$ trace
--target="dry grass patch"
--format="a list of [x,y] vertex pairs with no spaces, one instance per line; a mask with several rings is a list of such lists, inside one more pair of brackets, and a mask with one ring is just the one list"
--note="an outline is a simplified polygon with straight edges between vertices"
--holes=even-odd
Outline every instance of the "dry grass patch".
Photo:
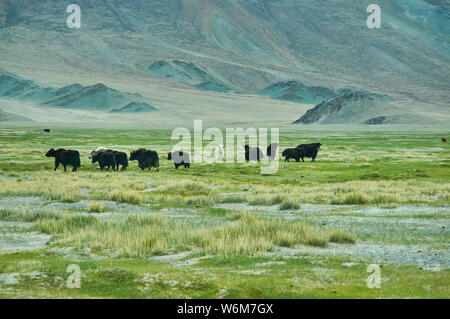
[[173,253],[179,251],[190,250],[200,248],[210,254],[217,254],[219,258],[226,259],[234,256],[243,255],[249,256],[262,255],[278,246],[289,247],[301,244],[325,247],[329,241],[342,242],[344,237],[348,239],[352,236],[342,231],[334,232],[298,221],[290,221],[270,219],[261,219],[245,211],[228,216],[223,224],[216,226],[192,223],[186,220],[177,220],[164,217],[160,215],[150,216],[130,216],[123,222],[115,221],[101,222],[93,217],[80,216],[68,217],[56,220],[50,220],[38,221],[37,226],[41,231],[51,234],[59,234],[56,238],[56,242],[69,243],[79,248],[90,248],[101,251],[106,250],[128,257],[132,256],[139,257]]
[[127,203],[131,204],[138,205],[142,204],[143,200],[140,194],[132,191],[128,191],[122,190],[124,191],[115,191],[111,194],[110,199],[117,202],[122,203]]

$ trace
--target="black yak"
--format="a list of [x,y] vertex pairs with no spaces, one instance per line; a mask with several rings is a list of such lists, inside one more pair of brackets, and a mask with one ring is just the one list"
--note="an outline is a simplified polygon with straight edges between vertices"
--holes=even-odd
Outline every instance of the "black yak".
[[190,159],[189,154],[181,151],[176,151],[168,153],[168,160],[173,160],[175,168],[176,169],[181,165],[182,165],[186,168],[190,168]]
[[94,150],[90,151],[89,156],[87,156],[91,159],[96,155],[97,155],[103,152],[111,152],[114,154],[115,158],[115,170],[119,170],[119,166],[122,165],[122,172],[124,169],[125,171],[128,166],[128,157],[126,153],[116,150],[106,148],[106,147],[101,146]]
[[66,166],[69,165],[73,167],[72,172],[75,172],[81,165],[79,152],[75,150],[58,149],[56,150],[52,148],[44,155],[47,157],[54,157],[55,159],[55,163],[54,172],[59,166],[59,164],[62,164],[64,168],[64,171],[66,171]]
[[136,160],[138,161],[138,165],[143,171],[146,167],[149,171],[153,166],[158,172],[159,170],[159,157],[157,152],[152,150],[148,150],[144,148],[140,148],[140,149],[133,151],[130,152],[130,156],[129,161]]
[[296,162],[300,162],[299,161],[301,157],[300,151],[296,148],[287,148],[282,152],[282,156],[285,157],[285,162],[289,162],[290,157],[291,158],[295,159]]
[[119,168],[119,165],[122,165],[121,171],[126,170],[126,169],[128,166],[128,157],[126,153],[125,152],[117,151],[113,151],[113,153],[115,157],[116,166],[116,170],[120,169]]
[[96,152],[92,157],[92,163],[94,163],[98,162],[99,164],[100,169],[103,170],[104,166],[105,168],[106,166],[108,171],[111,166],[114,171],[116,170],[116,162],[114,153],[110,151],[104,151],[100,152]]
[[244,146],[245,150],[245,160],[248,161],[255,161],[255,160],[259,161],[264,157],[263,153],[259,147],[251,147],[247,145]]
[[273,161],[275,159],[276,153],[278,147],[278,143],[271,143],[267,148],[267,153],[266,153],[270,161]]
[[310,157],[312,158],[312,162],[315,162],[318,152],[322,144],[320,143],[313,143],[311,144],[301,144],[296,147],[299,151],[300,153],[300,157],[304,162],[304,157]]

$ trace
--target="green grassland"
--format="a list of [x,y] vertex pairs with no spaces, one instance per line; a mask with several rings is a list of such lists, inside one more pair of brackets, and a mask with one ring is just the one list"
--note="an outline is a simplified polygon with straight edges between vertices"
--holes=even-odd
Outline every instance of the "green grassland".
[[[448,255],[450,234],[449,230],[450,154],[448,145],[441,141],[441,137],[450,135],[448,131],[314,130],[287,128],[280,129],[280,150],[303,143],[319,142],[323,144],[316,162],[286,163],[281,159],[278,172],[271,175],[260,175],[260,164],[191,164],[191,169],[175,169],[166,156],[176,142],[170,139],[171,131],[155,130],[55,129],[49,134],[35,128],[0,128],[0,233],[0,242],[10,240],[11,233],[18,237],[28,234],[48,234],[48,245],[34,249],[0,250],[0,297],[115,298],[440,298],[449,298],[450,277]],[[101,171],[87,159],[88,152],[100,145],[127,151],[142,147],[157,150],[160,156],[160,171],[141,171],[133,161],[126,171]],[[443,256],[440,271],[429,271],[408,259],[388,261],[361,255],[334,254],[333,251],[351,250],[360,245],[386,245],[387,249],[429,250]],[[52,147],[80,150],[82,166],[78,172],[53,171],[53,158],[44,157],[45,152]],[[382,289],[370,289],[366,287],[367,265],[373,263],[382,264]],[[65,286],[68,264],[78,264],[82,272],[82,288],[70,289]],[[15,278],[9,283],[1,278]]]

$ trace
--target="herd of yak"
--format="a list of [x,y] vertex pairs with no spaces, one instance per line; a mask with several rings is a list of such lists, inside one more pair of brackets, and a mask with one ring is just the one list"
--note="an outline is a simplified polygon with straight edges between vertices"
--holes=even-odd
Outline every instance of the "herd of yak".
[[[130,157],[124,152],[103,147],[99,147],[95,150],[92,150],[89,154],[92,163],[98,163],[101,170],[106,169],[120,170],[125,170],[128,166],[128,161],[137,161],[139,166],[142,170],[154,168],[159,171],[159,157],[156,151],[143,148],[138,149],[130,152]],[[44,155],[47,157],[55,157],[55,162],[54,171],[62,164],[65,172],[67,166],[72,166],[74,172],[81,166],[80,153],[75,150],[69,150],[61,148],[56,150],[52,148]],[[296,163],[305,158],[311,158],[314,163],[322,143],[313,143],[311,144],[301,144],[294,148],[288,148],[283,151],[282,155],[288,163],[290,159],[295,159]],[[176,169],[182,165],[186,168],[190,168],[190,159],[189,154],[181,151],[176,151],[168,153],[167,159],[173,161]],[[246,161],[259,161],[265,156],[259,147],[251,147],[245,144],[245,157]],[[278,143],[272,143],[267,148],[266,154],[271,161],[275,159]],[[221,144],[216,150],[216,157],[219,153],[223,158],[223,147]]]

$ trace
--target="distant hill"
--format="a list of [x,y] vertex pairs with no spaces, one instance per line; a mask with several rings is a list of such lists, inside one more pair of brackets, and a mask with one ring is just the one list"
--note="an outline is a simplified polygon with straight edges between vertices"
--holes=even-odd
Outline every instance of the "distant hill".
[[148,100],[139,94],[123,92],[110,88],[101,83],[89,86],[83,86],[79,84],[72,84],[61,88],[43,87],[38,86],[35,82],[28,80],[0,69],[0,96],[4,97],[20,99],[37,102],[43,105],[61,108],[65,108],[85,110],[99,110],[108,111],[132,104],[144,104]]
[[413,112],[407,112],[392,105],[387,101],[388,97],[381,95],[375,95],[359,91],[354,91],[347,89],[340,95],[327,101],[322,102],[309,110],[297,120],[292,123],[295,124],[392,124],[396,124],[420,122],[431,122],[427,118]]
[[374,125],[387,124],[391,124],[392,122],[392,121],[389,117],[383,116],[377,116],[379,117],[375,117],[367,120],[362,124],[369,125]]
[[79,86],[75,87],[72,85],[68,87],[60,88],[66,92],[59,94],[55,94],[54,98],[44,102],[44,104],[57,107],[96,110],[108,110],[133,102],[146,100],[140,95],[117,91],[108,87],[101,83],[99,83],[94,85],[85,87]]
[[1,108],[0,111],[0,122],[32,122],[32,120],[23,116],[18,115],[7,112],[4,112]]
[[34,83],[34,82],[30,80],[26,80],[21,78],[16,75],[0,69],[0,96],[9,97],[15,97],[23,95],[32,91],[32,90],[39,89],[39,86]]
[[223,83],[210,74],[196,66],[194,63],[176,60],[171,61],[156,61],[147,68],[153,75],[163,78],[180,82],[204,90],[228,93],[233,91]]
[[258,93],[265,96],[275,99],[304,103],[309,104],[316,104],[334,97],[338,94],[333,90],[325,87],[315,86],[308,86],[298,81],[292,80],[290,81],[286,81],[275,83],[259,91]]
[[140,103],[132,102],[120,108],[111,110],[110,113],[132,113],[151,112],[158,110],[154,107],[145,103]]
[[288,81],[284,81],[275,83],[259,91],[258,94],[269,97],[269,98],[301,103],[310,104],[318,104],[344,94],[346,93],[361,92],[378,99],[378,100],[389,101],[393,101],[393,99],[387,95],[378,94],[366,90],[351,86],[347,86],[336,90],[330,88],[319,86],[308,86],[296,80],[292,80]]

